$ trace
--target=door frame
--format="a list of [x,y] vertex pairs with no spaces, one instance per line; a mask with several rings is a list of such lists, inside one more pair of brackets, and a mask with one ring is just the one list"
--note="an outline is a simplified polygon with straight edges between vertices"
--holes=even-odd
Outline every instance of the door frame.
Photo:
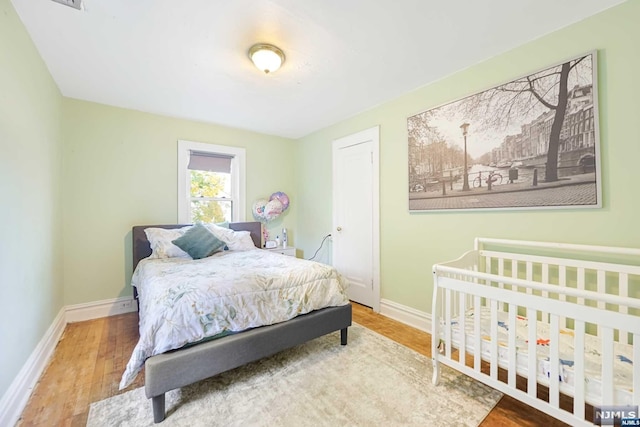
[[[371,128],[333,140],[332,147],[332,231],[338,226],[337,211],[336,207],[338,203],[335,190],[337,187],[336,157],[339,149],[362,143],[368,142],[372,143],[372,216],[372,240],[373,244],[372,251],[372,266],[373,294],[374,300],[372,308],[374,312],[380,312],[380,203],[380,168],[379,141],[380,127],[376,126]],[[333,263],[333,252],[332,250],[332,265]]]

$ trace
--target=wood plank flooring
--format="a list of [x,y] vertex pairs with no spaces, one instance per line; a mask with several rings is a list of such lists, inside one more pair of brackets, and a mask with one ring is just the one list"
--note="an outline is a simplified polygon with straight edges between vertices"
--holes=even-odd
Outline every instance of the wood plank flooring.
[[[134,384],[122,392],[118,391],[118,385],[125,366],[138,339],[138,323],[137,312],[88,321],[69,324],[56,348],[54,355],[31,396],[17,426],[85,426],[90,403],[98,401],[144,385],[144,373],[139,374]],[[353,320],[358,323],[425,355],[430,357],[430,335],[376,313],[364,306],[354,304]],[[509,397],[504,397],[480,426],[503,426],[507,427],[524,426],[540,426],[553,427],[566,425]]]

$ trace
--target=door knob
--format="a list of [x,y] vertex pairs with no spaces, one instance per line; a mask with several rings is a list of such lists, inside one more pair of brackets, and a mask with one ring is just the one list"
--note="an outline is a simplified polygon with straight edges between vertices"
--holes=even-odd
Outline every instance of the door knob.
[[338,226],[337,229],[338,232],[342,231],[342,227]]

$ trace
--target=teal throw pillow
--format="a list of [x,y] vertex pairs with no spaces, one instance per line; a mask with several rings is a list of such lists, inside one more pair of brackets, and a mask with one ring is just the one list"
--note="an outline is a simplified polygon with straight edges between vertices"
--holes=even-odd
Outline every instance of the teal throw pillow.
[[220,240],[214,235],[202,224],[196,224],[177,239],[176,239],[171,242],[187,253],[194,259],[199,259],[207,257],[218,251],[222,250],[226,246],[224,242]]

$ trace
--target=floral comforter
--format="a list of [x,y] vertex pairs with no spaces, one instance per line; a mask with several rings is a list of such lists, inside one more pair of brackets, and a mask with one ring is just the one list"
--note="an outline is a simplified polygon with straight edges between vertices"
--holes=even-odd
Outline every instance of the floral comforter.
[[331,266],[257,249],[245,251],[224,251],[207,258],[196,260],[183,258],[145,259],[140,262],[133,274],[132,285],[137,287],[140,307],[139,339],[120,382],[120,389],[127,387],[135,378],[147,358],[195,342],[227,332],[238,332],[251,328],[279,323],[320,308],[347,304],[346,281]]

